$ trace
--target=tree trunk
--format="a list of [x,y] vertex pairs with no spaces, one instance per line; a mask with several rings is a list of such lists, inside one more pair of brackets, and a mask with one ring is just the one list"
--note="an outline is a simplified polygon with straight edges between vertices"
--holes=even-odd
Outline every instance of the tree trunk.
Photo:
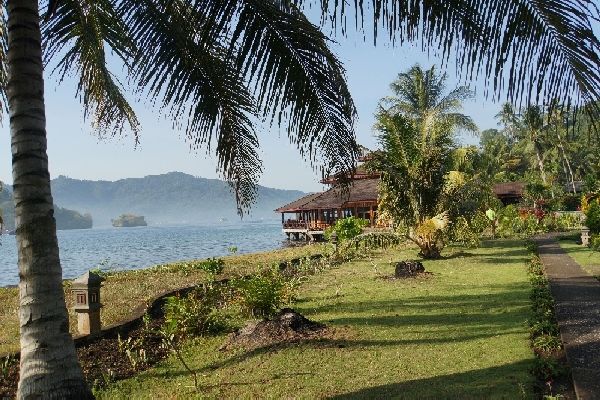
[[571,164],[563,145],[560,141],[559,143],[559,148],[562,154],[563,159],[565,164],[566,164],[568,176],[567,177],[570,181],[570,185],[573,191],[573,194],[576,194],[576,189],[574,181],[574,175],[572,169]]
[[434,238],[422,238],[424,237],[414,235],[411,231],[410,233],[409,231],[408,238],[415,243],[419,247],[420,251],[419,255],[426,259],[437,259],[441,257],[441,251],[444,246],[442,242]]
[[[534,139],[534,145],[539,171],[540,169],[541,178],[544,185],[547,186],[547,180],[544,166],[544,162],[543,158],[542,151],[540,144],[536,141]],[[554,192],[552,188],[550,188],[551,194],[551,196],[554,200]]]
[[18,248],[20,306],[19,310],[21,351],[20,358],[20,378],[17,395],[19,399],[59,399],[67,398],[88,399],[94,397],[86,384],[78,362],[73,340],[69,332],[68,316],[63,293],[62,277],[50,185],[46,147],[44,92],[39,9],[37,0],[9,0],[7,5],[8,15],[8,78],[7,93],[9,105],[16,228],[16,237]]

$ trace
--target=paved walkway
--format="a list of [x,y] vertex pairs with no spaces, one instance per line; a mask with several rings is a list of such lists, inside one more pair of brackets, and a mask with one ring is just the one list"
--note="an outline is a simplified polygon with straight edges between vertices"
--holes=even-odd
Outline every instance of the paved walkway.
[[567,359],[572,371],[573,382],[577,398],[581,400],[600,399],[600,282],[588,274],[570,257],[561,249],[554,235],[544,235],[536,238],[539,255],[549,277],[551,290],[556,303],[556,314],[563,343],[565,347]]

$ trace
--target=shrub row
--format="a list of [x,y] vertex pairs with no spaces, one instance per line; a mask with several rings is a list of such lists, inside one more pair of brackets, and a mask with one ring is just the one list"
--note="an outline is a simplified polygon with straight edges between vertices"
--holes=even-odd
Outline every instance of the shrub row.
[[[543,386],[540,390],[551,391],[553,382],[557,378],[564,376],[568,373],[568,369],[561,361],[562,344],[554,311],[554,300],[550,291],[549,282],[544,272],[543,265],[538,256],[534,254],[528,265],[528,274],[531,285],[532,316],[529,321],[529,326],[531,345],[536,357],[533,374]],[[535,252],[535,245],[530,241],[527,246],[528,250]]]

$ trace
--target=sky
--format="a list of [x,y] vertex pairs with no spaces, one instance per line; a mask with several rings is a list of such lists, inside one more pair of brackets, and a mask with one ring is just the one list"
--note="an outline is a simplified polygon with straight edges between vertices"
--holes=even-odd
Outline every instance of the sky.
[[[46,73],[45,91],[49,166],[52,179],[62,174],[71,178],[95,180],[116,180],[129,177],[139,177],[176,171],[207,178],[218,178],[215,158],[204,151],[192,152],[182,137],[182,133],[173,128],[171,123],[145,102],[134,103],[134,108],[141,123],[141,143],[135,148],[132,136],[98,139],[91,130],[89,121],[84,121],[81,104],[75,97],[76,79],[68,78],[59,85],[55,76]],[[375,48],[369,36],[365,41],[361,35],[351,35],[346,38],[339,36],[331,46],[346,68],[349,87],[358,111],[356,130],[358,142],[371,149],[376,148],[377,144],[372,127],[374,123],[374,113],[378,102],[383,96],[391,95],[389,84],[396,78],[398,73],[407,70],[416,63],[428,68],[433,64],[440,65],[441,60],[424,53],[414,45],[392,46],[387,42],[381,40]],[[260,152],[264,165],[264,171],[259,183],[269,187],[307,191],[318,191],[324,188],[318,181],[321,176],[306,163],[287,139],[286,135],[275,128],[260,126],[258,131],[261,148]],[[472,117],[481,130],[498,127],[493,115],[498,112],[500,105],[485,98],[482,93],[484,81],[470,82],[470,87],[476,91],[476,99],[464,103],[464,113]],[[11,183],[10,132],[5,117],[0,136],[0,181]],[[455,77],[457,71],[451,63],[445,70],[449,73],[448,88],[452,88],[460,83]],[[477,143],[477,137],[462,137],[464,143]]]

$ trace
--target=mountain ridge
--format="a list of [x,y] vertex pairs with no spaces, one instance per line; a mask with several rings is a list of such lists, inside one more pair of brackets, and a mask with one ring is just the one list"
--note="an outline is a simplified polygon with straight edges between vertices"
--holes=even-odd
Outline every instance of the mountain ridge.
[[[223,180],[197,177],[181,172],[170,172],[164,174],[150,175],[140,178],[125,178],[114,181],[102,180],[95,181],[70,178],[62,175],[51,181],[52,191],[55,204],[84,213],[90,213],[94,220],[94,227],[110,226],[110,220],[124,213],[131,213],[145,216],[150,225],[163,224],[185,224],[217,222],[222,219],[237,219],[235,199],[227,183]],[[257,201],[250,211],[249,219],[277,219],[274,209],[304,195],[303,191],[270,188],[258,184]]]

